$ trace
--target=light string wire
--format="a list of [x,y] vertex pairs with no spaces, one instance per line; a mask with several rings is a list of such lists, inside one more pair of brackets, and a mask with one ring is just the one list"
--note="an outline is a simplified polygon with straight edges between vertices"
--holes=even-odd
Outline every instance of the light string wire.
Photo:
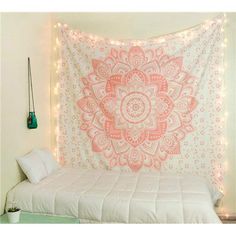
[[[228,19],[226,13],[219,15],[210,20],[206,20],[202,23],[193,26],[185,29],[168,34],[163,35],[156,37],[149,38],[146,40],[132,40],[131,39],[133,45],[144,45],[148,40],[148,43],[161,43],[165,42],[167,37],[184,37],[185,40],[191,40],[194,36],[194,31],[203,26],[205,30],[208,30],[211,25],[215,20],[217,23],[221,23],[221,31],[223,34],[224,39],[221,46],[222,47],[223,67],[219,67],[220,77],[222,86],[221,91],[222,102],[224,105],[225,97],[225,91],[226,87],[225,82],[225,71],[227,67],[226,58],[226,52],[228,40],[226,36],[225,27],[228,23]],[[55,84],[54,90],[54,95],[56,102],[54,111],[55,129],[55,141],[54,154],[59,163],[60,161],[59,138],[59,112],[60,106],[58,97],[59,93],[59,81],[57,80]],[[55,72],[55,76],[58,80],[61,68],[61,64],[60,51],[61,44],[60,40],[58,36],[58,31],[62,29],[69,30],[68,24],[63,24],[59,22],[53,26],[57,34],[55,38],[55,45],[54,50],[56,61],[54,64]],[[130,41],[129,39],[123,40],[115,40],[102,37],[95,35],[82,32],[78,32],[81,34],[81,37],[86,37],[94,41],[105,41],[113,45],[127,45],[127,42]],[[225,137],[226,130],[227,124],[228,112],[224,110],[224,114],[222,118],[224,129],[224,133],[222,137],[222,142],[224,149],[225,154],[226,152],[228,143]],[[223,166],[223,172],[227,172],[228,163],[226,159]],[[222,178],[222,170],[217,173],[217,178]],[[223,217],[228,218],[229,214],[224,211],[223,213]],[[221,187],[220,191],[226,195],[226,191]],[[74,30],[70,30],[72,34],[74,31],[77,38],[78,34]]]

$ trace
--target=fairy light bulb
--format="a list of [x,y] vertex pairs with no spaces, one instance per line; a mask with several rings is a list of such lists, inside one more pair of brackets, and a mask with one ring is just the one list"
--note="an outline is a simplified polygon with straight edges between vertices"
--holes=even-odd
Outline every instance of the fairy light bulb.
[[203,26],[205,30],[208,30],[209,26],[206,24]]
[[56,158],[57,152],[57,148],[55,147],[53,151],[53,154]]
[[58,88],[56,86],[54,89],[54,94],[57,95],[58,95]]
[[56,38],[56,45],[59,46],[60,46],[60,42],[58,38]]

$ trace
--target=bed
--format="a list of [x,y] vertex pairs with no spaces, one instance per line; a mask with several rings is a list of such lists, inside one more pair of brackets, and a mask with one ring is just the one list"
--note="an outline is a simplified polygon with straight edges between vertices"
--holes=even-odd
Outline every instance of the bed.
[[10,205],[12,201],[16,201],[17,206],[26,212],[55,215],[79,218],[81,223],[221,223],[214,210],[214,202],[210,186],[204,178],[190,175],[176,175],[150,172],[146,173],[136,173],[101,170],[87,170],[79,168],[61,168],[37,184],[33,184],[26,180],[20,183],[16,186],[8,193],[6,206]]

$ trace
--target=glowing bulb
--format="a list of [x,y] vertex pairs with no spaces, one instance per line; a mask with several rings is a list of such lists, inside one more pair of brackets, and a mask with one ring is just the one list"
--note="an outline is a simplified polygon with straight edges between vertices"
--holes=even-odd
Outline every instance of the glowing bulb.
[[59,131],[58,125],[55,129],[55,134],[58,135]]
[[227,44],[223,43],[220,45],[224,48],[227,46],[225,45]]
[[58,88],[55,87],[54,90],[54,94],[57,95],[58,93]]
[[220,70],[218,71],[223,73],[224,72],[224,68],[219,67],[221,68],[218,69]]
[[57,69],[59,72],[60,68],[60,64],[57,65]]
[[164,43],[166,41],[164,40],[166,39],[163,38],[159,39],[160,44],[161,43]]
[[142,43],[142,41],[137,40],[132,43],[135,45],[140,46]]
[[57,154],[57,148],[54,148],[54,149],[53,153],[55,157]]
[[59,46],[60,46],[60,42],[58,38],[56,38],[56,45]]

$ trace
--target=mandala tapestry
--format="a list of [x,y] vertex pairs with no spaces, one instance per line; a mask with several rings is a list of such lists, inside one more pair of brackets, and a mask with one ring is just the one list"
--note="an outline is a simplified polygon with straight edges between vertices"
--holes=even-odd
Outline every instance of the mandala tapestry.
[[61,162],[66,165],[79,166],[91,168],[119,169],[133,171],[162,171],[182,173],[193,173],[208,176],[216,185],[221,182],[223,169],[222,165],[223,151],[222,138],[223,134],[222,107],[222,76],[220,71],[223,61],[223,50],[221,46],[223,41],[222,24],[222,18],[217,17],[213,20],[184,31],[145,40],[112,40],[84,33],[77,30],[72,30],[67,27],[60,27],[58,31],[59,57],[60,70],[58,75],[60,107],[58,117],[59,130],[58,147]]

